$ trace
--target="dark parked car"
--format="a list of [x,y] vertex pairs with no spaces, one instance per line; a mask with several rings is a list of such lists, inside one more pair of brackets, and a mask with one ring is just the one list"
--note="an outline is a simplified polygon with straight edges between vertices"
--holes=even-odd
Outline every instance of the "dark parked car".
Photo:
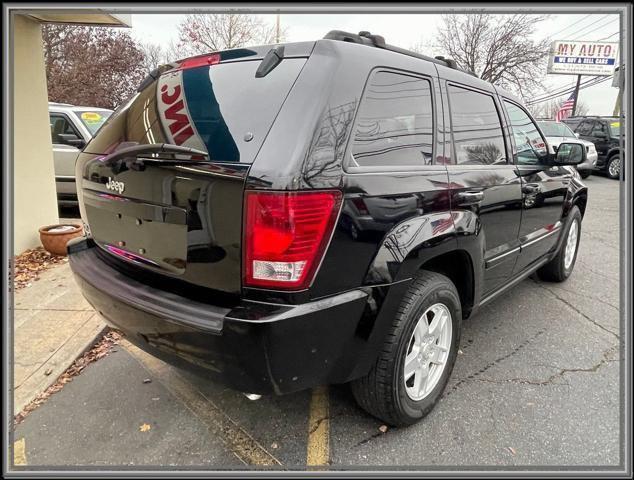
[[457,356],[462,320],[537,270],[543,280],[565,281],[574,267],[588,192],[571,166],[586,160],[583,145],[562,142],[555,155],[526,109],[511,94],[456,68],[453,61],[428,57],[387,45],[380,36],[333,31],[319,41],[231,50],[190,58],[159,68],[142,83],[136,96],[116,111],[82,153],[76,167],[81,212],[88,236],[69,244],[70,265],[85,297],[109,322],[150,353],[248,394],[285,394],[322,384],[351,382],[355,399],[370,413],[394,425],[409,425],[429,412],[444,390]]
[[621,119],[617,117],[585,116],[587,117],[571,117],[564,120],[574,131],[582,139],[594,143],[598,156],[596,167],[599,170],[604,171],[610,178],[619,179],[622,166],[623,153],[620,146],[620,136],[626,132],[621,124]]

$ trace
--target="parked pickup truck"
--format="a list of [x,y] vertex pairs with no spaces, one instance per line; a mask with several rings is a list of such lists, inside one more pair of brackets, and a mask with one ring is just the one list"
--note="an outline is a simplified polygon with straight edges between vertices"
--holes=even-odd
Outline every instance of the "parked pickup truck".
[[77,199],[75,176],[75,163],[79,154],[84,147],[112,113],[112,110],[98,108],[74,106],[67,104],[49,102],[49,114],[52,142],[58,204],[63,205],[77,205]]

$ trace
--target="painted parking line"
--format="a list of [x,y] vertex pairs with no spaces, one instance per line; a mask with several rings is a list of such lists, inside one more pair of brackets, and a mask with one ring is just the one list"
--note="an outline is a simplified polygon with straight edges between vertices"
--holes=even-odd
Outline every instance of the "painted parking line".
[[13,448],[13,452],[14,466],[23,466],[27,465],[26,456],[25,441],[24,437],[14,442]]
[[177,373],[175,369],[123,339],[119,342],[129,353],[176,397],[197,417],[205,424],[209,431],[218,436],[227,446],[245,465],[264,466],[279,466],[283,464],[262,446],[247,432],[221,410],[208,398],[194,386]]
[[317,467],[329,465],[330,457],[330,450],[329,405],[328,386],[321,386],[313,389],[310,405],[308,427],[307,458],[306,462],[308,467]]

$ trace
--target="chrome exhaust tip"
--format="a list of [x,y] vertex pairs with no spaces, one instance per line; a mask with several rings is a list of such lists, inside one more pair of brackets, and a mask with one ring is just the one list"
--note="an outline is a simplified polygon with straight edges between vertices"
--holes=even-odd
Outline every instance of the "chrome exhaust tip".
[[246,393],[242,392],[245,397],[250,400],[254,401],[258,400],[263,396],[258,394],[254,394]]

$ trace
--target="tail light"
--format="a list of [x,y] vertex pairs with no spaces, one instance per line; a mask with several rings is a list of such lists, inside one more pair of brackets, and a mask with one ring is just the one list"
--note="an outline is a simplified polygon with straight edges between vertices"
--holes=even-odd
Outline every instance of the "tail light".
[[243,270],[244,285],[248,286],[295,290],[307,288],[312,280],[322,258],[332,232],[341,201],[341,191],[273,192],[246,191]]

